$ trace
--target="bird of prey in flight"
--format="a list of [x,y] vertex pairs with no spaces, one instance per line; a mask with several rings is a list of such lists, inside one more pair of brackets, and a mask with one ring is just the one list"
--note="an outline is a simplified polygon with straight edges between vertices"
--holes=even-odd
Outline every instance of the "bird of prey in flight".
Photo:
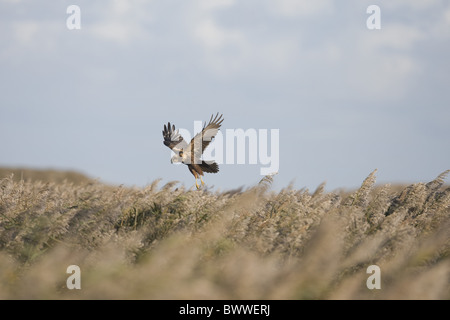
[[208,124],[205,123],[201,132],[200,132],[192,138],[189,144],[187,143],[175,128],[175,126],[168,123],[168,126],[164,125],[164,130],[162,131],[164,140],[163,143],[175,153],[171,160],[172,163],[178,163],[180,162],[187,165],[189,170],[194,176],[197,189],[200,189],[197,180],[199,177],[203,186],[204,184],[202,177],[204,173],[217,173],[219,170],[218,164],[213,161],[205,161],[201,159],[201,155],[210,143],[217,133],[223,121],[222,114],[220,116],[217,112],[216,116],[212,115]]

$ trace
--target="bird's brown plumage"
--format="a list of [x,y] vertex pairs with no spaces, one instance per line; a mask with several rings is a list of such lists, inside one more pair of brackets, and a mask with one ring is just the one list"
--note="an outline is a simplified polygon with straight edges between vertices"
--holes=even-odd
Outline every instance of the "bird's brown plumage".
[[223,121],[222,114],[219,116],[218,112],[216,116],[212,115],[207,125],[206,123],[205,123],[201,132],[200,132],[192,138],[189,144],[187,143],[175,128],[175,126],[168,123],[168,126],[164,125],[164,130],[162,131],[165,145],[175,152],[175,155],[172,160],[180,161],[188,166],[189,171],[193,174],[196,180],[196,185],[198,189],[197,178],[199,178],[204,185],[202,178],[204,172],[209,173],[217,173],[219,170],[218,164],[213,161],[205,161],[200,158],[203,152],[208,146],[217,133]]

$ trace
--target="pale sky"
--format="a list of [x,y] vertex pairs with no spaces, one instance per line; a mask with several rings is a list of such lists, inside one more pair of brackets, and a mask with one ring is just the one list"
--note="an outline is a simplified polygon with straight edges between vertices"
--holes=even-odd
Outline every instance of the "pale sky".
[[[161,177],[163,183],[176,180],[188,187],[194,186],[194,179],[186,166],[170,164],[170,150],[162,144],[162,126],[169,121],[178,127],[194,131],[194,121],[205,121],[218,111],[224,115],[223,129],[279,129],[279,171],[273,187],[282,188],[293,182],[295,187],[313,189],[326,180],[328,189],[357,187],[377,167],[378,183],[430,181],[450,167],[450,2],[445,0],[340,1],[322,0],[195,0],[40,1],[0,0],[0,166],[17,166],[76,170],[108,183],[144,186]],[[261,164],[221,164],[219,174],[205,174],[204,181],[218,191],[251,186],[261,179]],[[66,25],[68,5],[77,4],[81,10],[81,30],[69,30]],[[369,30],[366,25],[368,5],[380,6],[381,30]]]

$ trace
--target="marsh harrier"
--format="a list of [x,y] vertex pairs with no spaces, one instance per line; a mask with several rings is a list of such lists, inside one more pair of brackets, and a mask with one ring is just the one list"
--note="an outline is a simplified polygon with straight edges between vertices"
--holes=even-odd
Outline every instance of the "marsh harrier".
[[202,177],[204,173],[217,173],[219,170],[218,164],[213,161],[205,161],[201,159],[201,155],[210,143],[217,133],[223,121],[222,114],[220,115],[217,113],[215,117],[212,115],[208,124],[205,123],[201,132],[200,132],[192,138],[189,144],[187,143],[175,128],[175,126],[168,123],[168,126],[164,125],[164,130],[162,131],[164,139],[163,143],[175,153],[171,160],[172,163],[178,163],[180,162],[187,165],[189,170],[194,176],[197,189],[200,189],[197,180],[199,177],[203,186],[204,184]]

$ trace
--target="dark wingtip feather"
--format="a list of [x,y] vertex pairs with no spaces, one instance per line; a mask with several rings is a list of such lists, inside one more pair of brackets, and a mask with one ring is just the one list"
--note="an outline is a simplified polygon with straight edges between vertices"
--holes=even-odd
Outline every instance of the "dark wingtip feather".
[[212,115],[208,123],[208,124],[205,122],[203,127],[204,129],[207,125],[214,124],[220,125],[222,123],[224,119],[222,118],[223,116],[223,114],[220,114],[220,116],[218,111],[215,117],[213,113]]
[[211,169],[212,169],[212,173],[216,173],[219,172],[219,168],[218,164],[214,162],[214,163],[210,165]]

